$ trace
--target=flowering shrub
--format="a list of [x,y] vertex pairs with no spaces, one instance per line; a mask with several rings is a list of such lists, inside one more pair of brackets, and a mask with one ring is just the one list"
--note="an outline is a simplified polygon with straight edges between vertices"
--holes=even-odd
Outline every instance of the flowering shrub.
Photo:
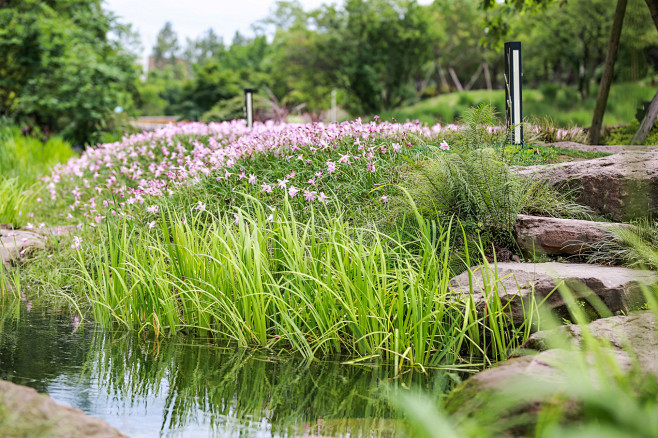
[[[126,137],[120,142],[100,145],[86,151],[83,155],[55,168],[51,175],[45,179],[50,201],[44,208],[68,211],[68,220],[76,220],[84,216],[84,221],[94,226],[101,223],[105,214],[123,214],[134,206],[153,214],[157,214],[159,198],[172,196],[182,188],[200,187],[192,201],[193,208],[202,211],[222,205],[233,205],[237,192],[248,193],[274,205],[287,197],[293,205],[302,208],[309,204],[330,202],[334,199],[364,201],[370,197],[373,201],[386,202],[386,196],[372,191],[397,181],[399,165],[407,163],[402,157],[420,159],[434,153],[444,153],[437,147],[431,147],[442,133],[454,131],[456,127],[428,126],[418,123],[362,122],[358,120],[339,124],[257,124],[250,131],[242,121],[204,124],[186,123],[172,125],[154,132],[146,132]],[[440,149],[449,149],[444,140]]]

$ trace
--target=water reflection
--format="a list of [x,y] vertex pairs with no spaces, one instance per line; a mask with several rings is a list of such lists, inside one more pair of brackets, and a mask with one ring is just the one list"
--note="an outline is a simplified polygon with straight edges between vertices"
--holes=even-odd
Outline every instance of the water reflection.
[[[156,341],[121,332],[100,331],[92,325],[77,325],[71,316],[35,306],[29,312],[23,307],[3,310],[0,320],[0,378],[29,386],[49,394],[57,401],[66,403],[105,420],[131,436],[233,436],[237,437],[302,436],[400,436],[402,429],[391,409],[380,397],[382,382],[387,382],[389,370],[384,367],[362,367],[342,365],[336,360],[307,363],[294,358],[255,354],[247,350],[223,349],[207,341],[181,336]],[[409,374],[400,379],[391,381],[393,385],[419,385],[434,393],[434,379],[417,374]]]

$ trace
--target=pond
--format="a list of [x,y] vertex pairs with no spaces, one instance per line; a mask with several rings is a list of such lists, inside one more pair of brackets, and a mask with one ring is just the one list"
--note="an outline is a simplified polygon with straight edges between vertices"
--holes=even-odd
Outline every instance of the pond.
[[181,335],[158,340],[125,332],[102,329],[90,323],[81,324],[68,313],[23,304],[9,309],[3,307],[0,322],[0,379],[32,387],[60,403],[68,404],[103,420],[132,437],[160,436],[285,437],[309,436],[388,437],[403,435],[403,424],[381,395],[397,386],[409,387],[416,386],[432,393],[440,392],[446,376],[409,372],[396,379],[390,366],[342,364],[340,359],[309,362],[287,354],[265,354],[246,349],[224,348],[210,341]]

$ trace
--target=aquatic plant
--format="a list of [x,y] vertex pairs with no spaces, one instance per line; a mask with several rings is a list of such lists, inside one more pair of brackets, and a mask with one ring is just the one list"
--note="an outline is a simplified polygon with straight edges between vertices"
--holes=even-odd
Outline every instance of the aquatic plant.
[[236,209],[234,215],[225,215],[208,223],[203,221],[203,212],[184,220],[174,211],[161,209],[156,227],[146,232],[125,217],[106,221],[108,229],[99,242],[83,242],[77,250],[78,266],[77,273],[84,281],[88,301],[92,303],[94,319],[104,324],[117,323],[128,328],[151,331],[158,335],[184,330],[231,340],[241,346],[259,346],[275,350],[291,348],[305,357],[341,353],[365,359],[381,357],[403,366],[481,366],[502,359],[529,334],[534,309],[528,309],[528,321],[518,329],[511,326],[509,316],[495,293],[489,294],[486,320],[476,309],[471,297],[453,296],[450,286],[451,235],[458,226],[427,221],[416,212],[417,232],[414,238],[401,241],[375,230],[351,227],[342,217],[315,212],[307,222],[298,222],[289,204],[272,212],[254,198],[247,198],[248,209]]

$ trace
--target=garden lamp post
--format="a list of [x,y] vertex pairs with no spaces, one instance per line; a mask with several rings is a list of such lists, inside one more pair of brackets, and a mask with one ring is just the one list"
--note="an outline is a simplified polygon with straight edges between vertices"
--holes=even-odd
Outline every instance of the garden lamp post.
[[244,111],[248,129],[249,128],[252,128],[254,119],[253,114],[253,94],[256,90],[249,88],[244,88]]
[[504,42],[505,69],[506,115],[507,128],[510,133],[510,143],[523,145],[523,133],[522,122],[523,118],[522,109],[522,75],[521,52],[521,42]]

